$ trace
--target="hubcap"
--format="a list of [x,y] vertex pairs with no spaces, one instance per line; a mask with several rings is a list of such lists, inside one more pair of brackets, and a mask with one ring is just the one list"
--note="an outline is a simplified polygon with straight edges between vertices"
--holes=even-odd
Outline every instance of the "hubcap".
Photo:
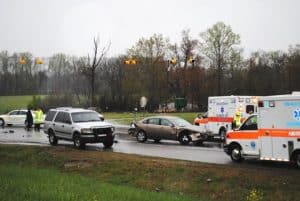
[[297,167],[300,167],[300,155],[299,153],[296,159]]
[[78,138],[76,138],[75,143],[76,147],[79,147],[80,145],[80,139]]
[[144,140],[145,136],[143,132],[139,132],[138,134],[138,138],[140,141]]
[[52,142],[54,141],[54,136],[52,135],[51,134],[49,138],[51,143]]
[[182,139],[183,142],[185,142],[189,141],[188,137],[185,135],[184,135]]
[[236,160],[238,160],[240,157],[240,150],[238,149],[234,149],[232,152],[232,158]]

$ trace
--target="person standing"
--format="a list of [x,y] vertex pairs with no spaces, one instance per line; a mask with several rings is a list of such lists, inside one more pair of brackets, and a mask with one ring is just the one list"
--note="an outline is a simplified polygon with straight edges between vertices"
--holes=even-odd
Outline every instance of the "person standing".
[[238,128],[240,127],[241,123],[241,112],[240,111],[236,111],[234,119],[235,127]]
[[33,124],[33,118],[32,113],[29,107],[26,114],[26,128],[28,131],[32,128]]
[[35,130],[40,131],[40,126],[43,121],[43,112],[39,107],[35,112],[34,122],[35,126]]

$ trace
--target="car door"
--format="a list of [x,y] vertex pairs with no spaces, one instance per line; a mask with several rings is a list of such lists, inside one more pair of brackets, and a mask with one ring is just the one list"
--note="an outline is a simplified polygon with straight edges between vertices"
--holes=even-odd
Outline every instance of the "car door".
[[25,123],[26,117],[26,113],[28,113],[24,110],[19,110],[16,116],[16,120],[15,124],[23,125]]
[[248,118],[242,125],[238,131],[236,131],[239,136],[239,137],[241,140],[240,142],[243,149],[244,154],[249,155],[259,155],[260,143],[258,138],[259,134],[257,127],[257,116],[255,115],[253,116]]
[[66,138],[71,139],[72,139],[72,133],[73,127],[70,115],[69,113],[64,113],[64,125],[63,123],[61,130],[62,128],[62,131],[64,134]]
[[64,127],[65,127],[65,112],[58,112],[58,113],[55,118],[53,125],[53,126],[56,136],[63,138],[68,138],[67,132],[66,134]]
[[161,128],[159,121],[161,120],[158,118],[151,118],[146,121],[148,122],[144,129],[148,137],[148,138],[155,139],[161,139],[160,130],[160,126]]
[[161,138],[173,140],[176,139],[176,131],[174,127],[174,123],[173,125],[168,119],[161,118],[160,121],[160,126],[161,124],[159,133],[161,137]]
[[10,112],[9,112],[7,117],[6,124],[15,124],[17,122],[17,118],[18,110],[14,110]]

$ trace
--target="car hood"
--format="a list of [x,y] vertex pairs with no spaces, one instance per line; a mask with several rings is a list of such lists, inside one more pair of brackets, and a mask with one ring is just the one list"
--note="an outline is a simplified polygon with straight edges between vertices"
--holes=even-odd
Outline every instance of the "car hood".
[[96,122],[81,122],[75,123],[75,125],[83,128],[96,127],[113,127],[112,125],[106,122],[100,121]]
[[201,128],[198,126],[192,125],[188,125],[190,126],[179,127],[177,128],[188,130],[194,132],[200,133],[201,132]]

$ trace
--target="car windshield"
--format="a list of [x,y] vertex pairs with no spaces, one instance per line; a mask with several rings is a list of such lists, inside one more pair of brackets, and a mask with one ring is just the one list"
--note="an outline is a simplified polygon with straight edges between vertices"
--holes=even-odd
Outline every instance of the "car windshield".
[[189,122],[183,119],[179,118],[175,118],[173,119],[172,120],[172,121],[176,126],[183,127],[191,125]]
[[71,114],[73,122],[86,122],[97,121],[101,121],[98,114],[94,112],[76,112],[78,113],[73,113]]

